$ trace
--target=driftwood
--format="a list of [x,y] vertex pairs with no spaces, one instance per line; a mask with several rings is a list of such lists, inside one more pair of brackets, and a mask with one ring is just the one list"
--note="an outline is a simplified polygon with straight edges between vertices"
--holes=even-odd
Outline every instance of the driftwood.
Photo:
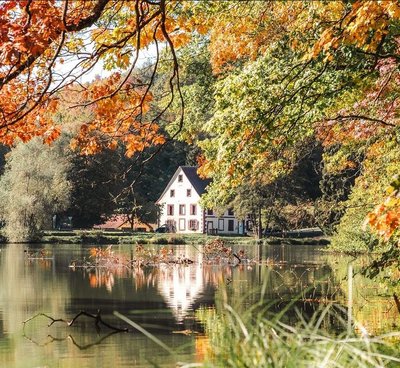
[[[136,245],[136,257],[133,256],[133,251],[129,257],[114,254],[112,250],[112,246],[105,248],[98,247],[90,249],[90,254],[88,258],[84,257],[82,261],[76,259],[71,261],[69,267],[73,269],[79,268],[88,269],[98,269],[102,268],[106,269],[125,268],[130,270],[145,267],[154,267],[162,265],[180,265],[187,266],[196,262],[181,255],[175,254],[174,248],[163,247],[158,250],[147,249],[140,245]],[[215,239],[210,241],[205,245],[202,254],[205,256],[203,262],[207,264],[224,264],[235,266],[245,263],[249,264],[255,262],[246,258],[243,248],[235,253],[231,247],[227,247],[222,239]]]
[[76,315],[69,321],[65,319],[60,318],[56,319],[44,313],[39,313],[29,318],[22,322],[25,326],[30,321],[40,316],[43,316],[50,320],[48,327],[52,326],[54,323],[59,322],[65,323],[68,326],[72,326],[78,318],[82,316],[86,316],[95,319],[95,325],[98,329],[100,326],[100,324],[108,328],[117,332],[127,332],[130,330],[127,328],[120,328],[112,325],[104,321],[101,316],[99,309],[96,314],[93,314],[85,311],[81,311]]

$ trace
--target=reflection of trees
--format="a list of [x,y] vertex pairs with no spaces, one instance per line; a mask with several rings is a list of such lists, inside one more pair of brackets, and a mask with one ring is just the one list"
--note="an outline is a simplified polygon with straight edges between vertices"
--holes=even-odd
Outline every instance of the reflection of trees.
[[21,322],[35,313],[44,311],[55,314],[63,313],[70,299],[70,292],[67,281],[59,274],[55,272],[55,261],[47,259],[27,259],[24,245],[11,244],[1,249],[0,256],[0,305],[2,324],[2,328],[5,338],[0,340],[0,350],[6,352],[1,356],[0,366],[12,366],[21,365],[30,349],[19,340],[22,326]]
[[67,282],[55,272],[53,260],[36,259],[30,260],[26,258],[23,245],[11,244],[2,250],[1,254],[0,275],[0,308],[3,312],[3,317],[4,329],[8,332],[14,332],[21,329],[21,321],[40,311],[45,311],[49,313],[62,313],[70,297],[70,294]]
[[[370,334],[378,334],[387,332],[399,327],[399,312],[392,294],[398,290],[398,286],[395,287],[391,285],[389,275],[382,274],[382,279],[371,279],[363,276],[360,271],[371,262],[367,256],[355,258],[344,255],[335,256],[327,259],[334,272],[336,282],[340,285],[343,291],[341,301],[345,305],[351,299],[351,306],[354,323],[356,328],[360,331],[366,331]],[[349,289],[349,264],[351,264],[353,271],[352,284]]]

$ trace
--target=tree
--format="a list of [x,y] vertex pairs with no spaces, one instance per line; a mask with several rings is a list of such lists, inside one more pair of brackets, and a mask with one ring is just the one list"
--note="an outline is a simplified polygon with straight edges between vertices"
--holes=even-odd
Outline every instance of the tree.
[[262,235],[263,230],[268,229],[290,230],[305,227],[316,226],[316,220],[314,219],[313,202],[322,195],[319,190],[318,184],[321,179],[321,173],[319,169],[322,160],[321,153],[321,147],[314,141],[310,139],[309,146],[310,154],[302,158],[291,172],[271,182],[259,176],[259,181],[254,182],[250,181],[242,184],[235,190],[231,200],[226,206],[233,208],[235,214],[238,218],[245,219],[249,217],[253,224],[255,232],[260,239]]
[[4,173],[0,180],[0,198],[1,218],[5,223],[4,233],[10,242],[36,240],[43,229],[50,228],[52,223],[52,217],[66,208],[69,203],[70,185],[67,179],[68,162],[60,145],[49,146],[44,144],[37,138],[26,144],[20,142],[8,155]]
[[72,225],[77,228],[90,228],[94,225],[103,223],[115,212],[118,207],[116,199],[125,186],[124,175],[125,165],[118,150],[113,150],[107,149],[95,155],[83,156],[75,152],[71,152],[70,157],[70,167],[67,178],[71,185],[70,204],[62,215],[72,217]]
[[[0,142],[11,145],[17,137],[24,141],[39,135],[48,143],[59,137],[60,127],[50,118],[59,105],[59,92],[69,87],[79,94],[79,100],[69,101],[70,107],[89,106],[92,112],[90,121],[82,125],[74,143],[85,153],[96,153],[103,147],[115,147],[119,142],[125,145],[127,154],[132,155],[148,146],[162,144],[165,140],[158,132],[157,118],[146,120],[145,116],[151,96],[150,88],[157,68],[157,63],[150,79],[146,81],[132,79],[132,73],[138,62],[140,50],[153,42],[158,49],[158,42],[166,42],[175,61],[170,77],[172,93],[179,91],[179,84],[173,85],[179,78],[173,42],[179,43],[184,35],[174,31],[177,21],[171,11],[175,5],[167,1],[153,2],[144,0],[126,1],[107,0],[87,1],[48,1],[34,0],[10,1],[0,3],[1,28],[0,37],[0,57],[1,61],[0,78]],[[104,67],[113,72],[108,79],[87,85],[80,83],[81,77],[90,72],[97,63],[104,63]]]
[[[260,2],[256,1],[202,2],[159,0],[119,1],[115,0],[69,1],[10,0],[0,3],[0,143],[12,144],[18,138],[24,141],[39,135],[48,143],[60,135],[60,125],[52,115],[63,104],[69,109],[85,107],[89,112],[86,121],[79,121],[72,145],[83,154],[94,154],[104,149],[114,149],[122,145],[127,156],[139,158],[146,152],[157,154],[161,146],[179,135],[198,144],[203,153],[199,156],[202,175],[213,177],[213,182],[206,200],[210,208],[228,202],[235,190],[247,180],[254,184],[261,181],[266,185],[290,173],[304,154],[298,151],[310,137],[317,137],[327,152],[337,145],[335,159],[328,158],[324,165],[335,162],[337,174],[351,168],[353,155],[362,158],[357,164],[362,169],[370,148],[377,141],[393,140],[398,135],[400,6],[397,1],[345,0],[316,2],[302,1]],[[156,58],[143,76],[136,73],[141,49],[154,45]],[[111,76],[91,83],[83,83],[80,78],[90,72],[97,63],[102,63]],[[184,106],[187,101],[188,115],[195,123],[182,130],[185,121]],[[208,50],[206,57],[197,59],[196,44],[202,49],[205,43]],[[205,78],[189,78],[193,70],[200,67]],[[160,91],[155,87],[161,73],[165,88]],[[68,90],[74,98],[66,98],[63,91]],[[186,46],[187,57],[178,49]],[[179,62],[187,67],[180,70]]]

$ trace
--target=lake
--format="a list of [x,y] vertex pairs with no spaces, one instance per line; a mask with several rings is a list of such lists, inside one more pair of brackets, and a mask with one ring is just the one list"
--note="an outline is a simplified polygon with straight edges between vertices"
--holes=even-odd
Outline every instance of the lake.
[[[69,267],[72,260],[88,259],[90,247],[81,245],[11,245],[0,246],[0,366],[12,368],[39,367],[144,367],[153,366],[171,367],[202,361],[208,345],[200,315],[201,311],[213,309],[217,300],[223,294],[244,307],[258,298],[261,285],[265,285],[265,303],[272,303],[277,312],[295,298],[301,299],[294,306],[308,317],[320,305],[332,301],[346,311],[357,328],[365,330],[372,334],[397,329],[399,314],[388,287],[365,278],[358,273],[358,264],[348,257],[328,253],[319,246],[245,246],[247,257],[262,261],[256,264],[224,265],[206,264],[199,247],[190,245],[174,246],[174,252],[195,261],[190,265],[163,265],[132,270],[122,267],[87,269]],[[50,320],[41,315],[23,325],[23,321],[42,312],[54,318],[71,319],[82,310],[95,314],[99,309],[103,320],[114,326],[131,328],[130,332],[115,332],[103,326],[96,328],[93,318],[81,316],[71,327],[59,321],[48,327]],[[171,355],[152,340],[114,315],[115,310],[135,322],[176,353]],[[114,253],[128,256],[136,251],[134,246],[122,245],[112,247]],[[152,249],[158,246],[144,246]]]

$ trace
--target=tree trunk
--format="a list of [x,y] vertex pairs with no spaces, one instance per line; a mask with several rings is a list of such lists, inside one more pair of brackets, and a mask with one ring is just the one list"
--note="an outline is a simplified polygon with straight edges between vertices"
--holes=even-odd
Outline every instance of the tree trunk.
[[258,212],[258,232],[257,236],[259,240],[260,239],[262,238],[262,226],[261,211],[261,207],[259,207]]

